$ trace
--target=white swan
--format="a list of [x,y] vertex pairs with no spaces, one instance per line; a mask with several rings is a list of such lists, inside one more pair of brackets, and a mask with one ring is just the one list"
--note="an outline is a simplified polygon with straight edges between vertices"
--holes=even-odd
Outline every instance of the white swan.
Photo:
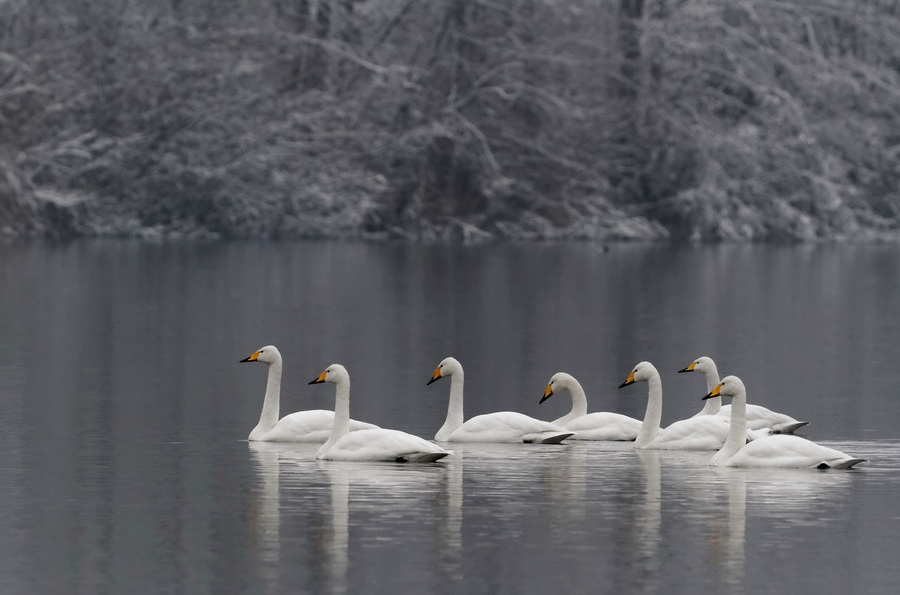
[[664,429],[660,428],[662,409],[662,391],[660,375],[655,367],[645,360],[636,366],[619,388],[641,381],[647,381],[649,386],[648,403],[641,429],[635,440],[635,448],[644,449],[713,450],[721,448],[728,436],[729,423],[727,418],[717,415],[694,417],[675,422]]
[[339,364],[333,364],[308,384],[317,384],[327,382],[335,384],[335,393],[336,399],[333,428],[330,436],[323,446],[317,451],[317,459],[346,461],[432,462],[448,456],[450,452],[433,443],[418,437],[401,431],[378,428],[349,432],[349,411],[350,379],[346,368]]
[[[333,425],[334,412],[326,410],[309,410],[292,413],[279,420],[281,379],[282,375],[282,356],[275,346],[270,345],[261,348],[240,362],[262,362],[268,365],[267,385],[259,423],[250,433],[248,440],[253,441],[278,442],[325,442],[329,436]],[[350,431],[378,428],[378,426],[350,419]]]
[[[787,415],[775,412],[763,406],[747,404],[746,417],[748,429],[757,430],[766,429],[775,434],[791,434],[799,428],[810,423],[805,421],[799,421]],[[699,358],[683,369],[679,373],[699,371],[704,373],[707,384],[707,392],[711,392],[720,381],[716,365],[711,358],[704,356]],[[712,398],[707,400],[703,408],[697,415],[719,414],[731,418],[731,405],[722,405],[721,399]]]
[[736,376],[728,376],[703,398],[708,400],[717,397],[731,397],[733,401],[729,435],[724,445],[713,457],[710,464],[719,466],[740,467],[816,468],[821,469],[830,468],[847,469],[866,460],[852,457],[838,450],[822,446],[799,436],[785,435],[775,435],[766,437],[746,443],[746,390],[742,381]]
[[534,443],[557,444],[575,433],[554,424],[533,418],[520,413],[507,411],[478,415],[464,422],[463,401],[464,373],[461,365],[455,358],[449,357],[443,360],[436,369],[427,386],[447,375],[451,377],[449,406],[445,422],[435,436],[435,440],[446,442],[490,443]]
[[581,440],[610,441],[634,441],[639,432],[642,425],[641,421],[621,414],[609,412],[601,412],[587,413],[587,399],[584,390],[579,382],[569,374],[560,372],[552,376],[539,403],[542,403],[558,392],[563,391],[568,391],[572,400],[572,409],[568,414],[553,421],[552,423],[577,433],[571,438]]

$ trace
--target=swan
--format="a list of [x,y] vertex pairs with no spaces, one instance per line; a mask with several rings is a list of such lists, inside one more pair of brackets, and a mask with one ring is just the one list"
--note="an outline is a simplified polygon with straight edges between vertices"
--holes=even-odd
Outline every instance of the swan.
[[650,362],[639,362],[619,389],[639,381],[647,381],[649,386],[648,404],[640,431],[636,437],[634,447],[640,449],[716,450],[720,449],[727,438],[729,430],[729,423],[726,417],[717,415],[694,417],[675,422],[664,429],[660,428],[662,408],[662,391],[660,375],[657,370]]
[[733,401],[729,435],[724,445],[713,457],[709,464],[718,466],[741,467],[822,468],[848,469],[866,460],[852,457],[838,450],[822,446],[799,436],[785,435],[772,435],[746,443],[746,390],[742,381],[736,376],[727,376],[702,399],[708,400],[717,397],[731,397]]
[[454,357],[448,357],[440,362],[427,386],[446,376],[451,376],[449,408],[445,422],[435,436],[435,441],[450,442],[489,443],[533,443],[556,444],[575,434],[555,424],[536,419],[520,413],[507,411],[478,415],[464,422],[463,407],[463,397],[464,375],[462,365]]
[[[763,406],[747,404],[746,414],[747,426],[752,430],[761,430],[766,429],[773,434],[791,434],[799,428],[810,423],[805,421],[799,421],[787,415],[775,412]],[[707,383],[707,391],[711,392],[720,381],[719,376],[715,362],[709,357],[704,356],[697,359],[679,372],[680,373],[699,371],[704,373]],[[695,417],[701,415],[719,414],[731,418],[731,405],[722,406],[721,399],[712,398],[707,400],[703,408]]]
[[350,379],[346,368],[339,364],[332,364],[308,384],[331,383],[335,385],[336,400],[333,427],[329,438],[316,454],[317,459],[343,461],[434,462],[452,453],[439,446],[416,436],[401,431],[378,428],[360,430],[351,432],[349,428],[349,411]]
[[618,413],[604,412],[587,413],[587,399],[581,384],[570,374],[559,372],[552,376],[539,403],[543,402],[559,391],[568,391],[572,400],[572,409],[568,414],[551,422],[562,427],[576,432],[572,438],[580,440],[613,441],[634,441],[641,428],[641,421]]
[[[262,362],[268,365],[267,384],[262,411],[259,422],[249,435],[248,440],[253,441],[278,442],[325,442],[330,434],[333,424],[334,412],[325,410],[309,410],[292,413],[279,420],[280,397],[282,370],[282,356],[275,346],[269,345],[261,348],[240,362]],[[378,428],[378,426],[350,419],[350,431]]]

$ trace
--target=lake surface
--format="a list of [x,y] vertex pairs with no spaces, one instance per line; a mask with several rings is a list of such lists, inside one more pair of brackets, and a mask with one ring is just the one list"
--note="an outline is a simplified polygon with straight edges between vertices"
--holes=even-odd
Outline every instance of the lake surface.
[[[428,246],[317,243],[142,244],[133,242],[87,241],[68,244],[0,245],[0,593],[32,593],[897,593],[900,583],[900,246],[735,246],[705,247],[556,245]],[[281,412],[333,406],[333,386],[307,386],[330,362],[345,363],[353,379],[351,413],[356,418],[431,438],[445,419],[449,382],[425,386],[439,360],[453,354],[466,368],[466,416],[507,409],[553,420],[569,410],[566,394],[537,404],[552,373],[567,370],[584,384],[592,411],[607,410],[643,417],[646,384],[616,389],[637,362],[649,359],[663,374],[665,424],[698,412],[706,387],[701,375],[674,373],[706,354],[746,382],[749,400],[809,421],[803,435],[871,461],[852,471],[710,469],[711,452],[635,452],[630,444],[573,442],[561,445],[465,445],[442,463],[423,465],[327,463],[314,461],[315,445],[250,444],[245,439],[257,421],[265,386],[266,366],[237,362],[265,344],[277,344],[285,359]]]

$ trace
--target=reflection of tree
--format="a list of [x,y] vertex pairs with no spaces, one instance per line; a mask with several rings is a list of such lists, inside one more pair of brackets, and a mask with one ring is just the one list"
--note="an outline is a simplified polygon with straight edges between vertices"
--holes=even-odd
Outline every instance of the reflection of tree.
[[864,229],[898,230],[891,129],[900,105],[900,81],[892,51],[900,34],[900,14],[893,3],[795,0],[773,3],[660,0],[585,0],[505,2],[381,0],[149,0],[45,1],[0,4],[0,132],[12,145],[0,158],[0,212],[11,231],[34,229],[58,233],[135,233],[145,226],[176,233],[277,236],[310,233],[392,233],[419,237],[673,235],[738,238],[806,237]]

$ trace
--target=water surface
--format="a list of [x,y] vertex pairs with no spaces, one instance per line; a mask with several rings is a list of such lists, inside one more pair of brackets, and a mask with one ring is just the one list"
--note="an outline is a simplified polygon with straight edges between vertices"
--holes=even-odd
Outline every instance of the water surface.
[[[896,504],[900,478],[900,329],[896,306],[900,288],[900,250],[893,246],[705,247],[554,245],[464,247],[312,243],[148,244],[125,242],[81,242],[63,245],[27,244],[0,247],[0,449],[0,591],[12,593],[212,593],[319,592],[544,593],[548,592],[895,593],[900,585],[900,514]],[[352,413],[357,418],[431,437],[444,421],[448,384],[424,386],[440,359],[453,354],[466,366],[466,416],[507,408],[550,420],[568,411],[565,394],[537,405],[548,379],[556,371],[572,372],[587,389],[591,409],[643,416],[646,385],[616,389],[637,361],[650,359],[663,374],[665,424],[699,411],[706,384],[699,375],[674,374],[699,355],[713,356],[722,372],[741,375],[750,400],[810,421],[804,435],[872,461],[852,472],[735,470],[708,468],[710,453],[636,452],[627,444],[575,443],[556,446],[467,445],[439,465],[316,463],[313,446],[250,444],[244,441],[259,417],[266,367],[236,362],[270,342],[286,357],[282,411],[332,406],[333,387],[305,384],[333,361],[346,364],[353,380]]]

